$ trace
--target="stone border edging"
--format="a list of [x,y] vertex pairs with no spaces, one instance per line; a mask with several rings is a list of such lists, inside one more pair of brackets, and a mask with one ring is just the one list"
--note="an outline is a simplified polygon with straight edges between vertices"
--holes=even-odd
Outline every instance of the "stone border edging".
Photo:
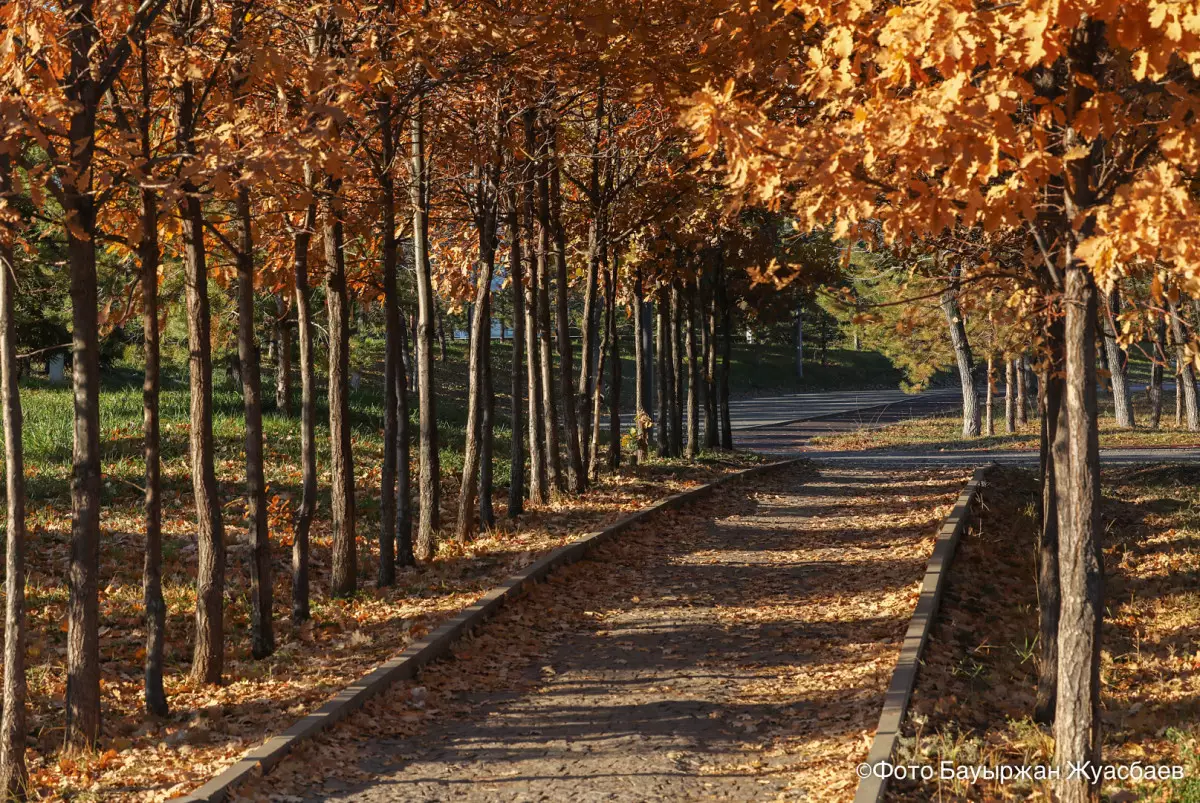
[[249,750],[235,763],[194,791],[172,799],[177,803],[219,803],[226,800],[237,786],[259,773],[266,774],[277,765],[299,744],[310,739],[361,708],[368,701],[399,681],[413,678],[424,666],[445,655],[459,638],[484,622],[508,600],[519,595],[528,585],[541,581],[554,569],[576,562],[596,547],[658,512],[677,509],[709,494],[722,485],[772,470],[805,462],[808,458],[798,457],[756,466],[729,474],[693,489],[676,494],[625,516],[601,530],[589,533],[553,550],[491,590],[430,633],[345,688],[314,711],[303,717],[282,733]]
[[[977,467],[938,532],[935,546],[927,567],[919,598],[902,645],[898,660],[886,693],[879,722],[866,763],[872,765],[890,761],[900,737],[901,727],[915,686],[921,655],[935,620],[949,567],[954,556],[958,541],[966,525],[973,500],[984,483],[984,476],[989,466]],[[853,803],[876,803],[883,800],[887,779],[873,774],[860,780]]]

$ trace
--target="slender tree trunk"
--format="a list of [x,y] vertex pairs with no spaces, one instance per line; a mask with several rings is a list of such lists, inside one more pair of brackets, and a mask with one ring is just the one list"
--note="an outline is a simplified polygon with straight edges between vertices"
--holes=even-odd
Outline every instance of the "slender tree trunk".
[[716,299],[714,282],[710,281],[709,291],[705,294],[703,306],[703,324],[704,396],[705,401],[704,420],[704,444],[706,449],[716,449],[719,444],[719,435],[717,422],[719,413],[716,381],[717,371],[716,343],[717,337]]
[[1061,626],[1058,633],[1059,672],[1055,725],[1056,760],[1065,773],[1055,789],[1063,803],[1082,803],[1097,797],[1088,779],[1070,778],[1066,768],[1088,761],[1100,765],[1100,640],[1103,612],[1103,565],[1099,540],[1100,524],[1099,458],[1095,372],[1096,356],[1097,291],[1090,271],[1068,253],[1064,298],[1066,310],[1064,337],[1067,441],[1065,465],[1057,465],[1057,508],[1059,524],[1059,560],[1061,599]]
[[1119,286],[1115,282],[1112,290],[1107,294],[1105,307],[1100,311],[1106,361],[1108,365],[1114,400],[1114,409],[1117,426],[1121,428],[1134,428],[1135,421],[1127,373],[1127,363],[1126,356],[1117,339],[1116,320],[1120,312],[1120,296]]
[[1028,424],[1028,414],[1027,369],[1025,356],[1022,355],[1016,358],[1016,422],[1019,427]]
[[1006,434],[1012,434],[1016,428],[1016,409],[1017,395],[1016,391],[1017,377],[1016,364],[1015,360],[1010,358],[1005,363],[1005,428]]
[[538,309],[540,345],[541,381],[544,396],[545,446],[549,484],[560,491],[565,489],[559,446],[561,440],[557,398],[555,393],[553,377],[552,336],[549,287],[550,281],[550,197],[548,176],[549,162],[544,153],[544,144],[535,141],[533,152],[542,153],[537,171],[537,218],[536,222],[538,285]]
[[980,430],[980,420],[978,400],[973,371],[974,367],[965,326],[954,290],[949,290],[943,295],[942,308],[948,324],[953,351],[954,350],[961,382],[963,401],[963,437],[978,437]]
[[[413,528],[413,515],[411,499],[411,472],[409,394],[409,378],[405,360],[397,360],[396,390],[397,422],[395,447],[396,451],[396,564],[405,568],[416,564],[412,534]],[[399,315],[399,326],[400,349],[402,356],[407,350],[407,329],[404,315]]]
[[1038,554],[1039,656],[1037,664],[1038,678],[1035,719],[1043,724],[1052,723],[1057,703],[1058,654],[1058,635],[1060,614],[1059,537],[1057,503],[1058,494],[1057,479],[1060,466],[1064,468],[1069,460],[1067,436],[1066,409],[1063,403],[1063,325],[1060,318],[1051,324],[1048,341],[1049,353],[1040,383],[1042,390],[1040,397],[1041,415],[1040,460],[1041,465],[1040,522]]
[[[317,464],[315,434],[316,407],[315,402],[315,371],[313,347],[314,343],[308,268],[309,250],[316,223],[316,205],[310,202],[300,227],[293,231],[294,300],[297,316],[301,387],[301,408],[300,413],[302,489],[301,503],[297,513],[293,540],[292,569],[293,588],[292,611],[293,622],[298,625],[310,618],[309,592],[309,536],[317,502]],[[311,168],[305,166],[305,185],[311,189],[313,184]]]
[[581,460],[584,465],[591,465],[591,429],[593,423],[587,414],[586,407],[592,398],[593,385],[600,382],[596,355],[597,327],[600,316],[596,306],[600,266],[601,242],[604,236],[604,200],[601,193],[600,177],[601,159],[600,149],[605,109],[605,81],[601,75],[596,96],[594,126],[591,136],[591,145],[588,196],[590,211],[588,234],[588,253],[582,324],[580,377],[577,390],[582,425],[580,436],[582,451]]
[[436,532],[440,523],[440,473],[436,408],[436,382],[433,372],[433,350],[436,312],[428,250],[428,222],[429,200],[428,175],[424,149],[423,98],[418,97],[410,119],[411,149],[411,170],[410,193],[413,216],[413,247],[417,284],[418,308],[417,349],[420,435],[419,520],[415,554],[418,559],[427,561],[432,559],[436,551]]
[[671,452],[673,457],[683,457],[684,441],[684,400],[686,389],[685,384],[683,334],[683,305],[677,284],[671,284],[669,353],[672,378],[671,419]]
[[566,255],[566,235],[561,216],[560,166],[557,149],[557,124],[550,131],[551,226],[554,233],[556,278],[556,318],[564,433],[567,462],[567,488],[572,493],[581,493],[586,487],[587,483],[581,454],[574,388],[573,348],[569,332],[569,288]]
[[[490,333],[486,331],[493,262],[486,254],[481,254],[480,269],[476,282],[476,291],[470,330],[468,373],[468,411],[464,452],[462,480],[460,486],[458,516],[455,536],[460,541],[466,541],[475,531],[474,517],[481,456],[481,416],[485,392],[484,344]],[[482,242],[488,235],[480,230],[481,251],[487,248]]]
[[1166,317],[1159,314],[1154,327],[1154,353],[1151,368],[1151,376],[1148,391],[1151,406],[1150,419],[1150,429],[1156,429],[1160,427],[1163,405],[1163,391],[1164,369],[1167,363],[1166,348]]
[[357,589],[356,513],[349,396],[349,324],[350,312],[345,269],[344,238],[339,181],[327,178],[323,233],[327,272],[326,287],[326,305],[329,324],[328,391],[331,461],[331,506],[333,537],[331,591],[332,596],[347,597],[353,595]]
[[803,335],[804,317],[803,305],[797,307],[796,315],[795,364],[797,378],[802,380],[804,377],[804,339]]
[[634,293],[635,383],[635,424],[637,444],[636,449],[636,460],[640,465],[649,459],[649,446],[646,420],[648,413],[646,402],[649,380],[646,369],[647,360],[644,289],[640,266],[635,266],[633,295]]
[[[540,353],[540,303],[541,261],[539,243],[534,237],[535,205],[534,169],[537,163],[533,158],[527,157],[521,177],[524,218],[521,232],[529,265],[528,280],[524,289],[525,324],[525,343],[527,355],[527,382],[529,401],[528,441],[530,457],[529,499],[535,505],[545,504],[549,498],[549,483],[548,479],[546,410],[543,386],[543,366]],[[527,154],[536,154],[536,138],[534,130],[536,112],[529,108],[523,115]]]
[[723,252],[718,251],[718,274],[717,279],[718,301],[721,308],[722,322],[722,353],[718,389],[719,396],[720,440],[721,449],[733,450],[730,403],[730,377],[733,329],[732,324],[732,307],[729,301],[726,280]]
[[382,94],[377,101],[377,115],[381,132],[383,168],[378,175],[382,274],[384,290],[384,319],[385,327],[383,451],[380,479],[380,522],[377,585],[392,586],[396,579],[396,549],[399,539],[397,523],[398,493],[398,466],[401,450],[399,440],[400,418],[399,395],[402,391],[400,379],[404,372],[401,336],[402,321],[399,306],[397,281],[398,259],[398,245],[395,237],[396,223],[395,187],[390,170],[395,158],[390,97]]
[[696,307],[695,300],[697,291],[693,282],[687,288],[684,298],[684,313],[686,317],[685,334],[685,346],[687,389],[687,433],[685,456],[689,461],[695,461],[699,451],[699,388],[697,367],[696,338]]
[[996,379],[994,362],[995,364],[994,354],[989,352],[987,358],[987,381],[984,422],[984,430],[987,436],[995,436],[994,411],[994,403]]
[[[24,800],[29,786],[29,777],[25,759],[27,714],[25,584],[26,523],[23,454],[23,421],[16,358],[16,329],[14,317],[14,295],[17,289],[15,274],[13,232],[9,225],[0,224],[0,386],[2,390],[6,485],[6,529],[3,709],[0,718],[0,785],[7,800]],[[12,202],[11,156],[0,151],[0,200]]]
[[609,401],[609,450],[608,461],[610,470],[615,471],[620,467],[622,455],[620,411],[622,390],[622,375],[621,356],[617,308],[617,299],[620,263],[620,253],[614,253],[612,257],[611,278],[610,282],[612,293],[609,303],[610,317],[610,378]]
[[259,354],[255,336],[254,303],[254,250],[249,189],[241,186],[237,192],[235,203],[239,230],[239,241],[236,255],[238,296],[238,352],[241,365],[242,386],[246,427],[245,446],[247,480],[247,516],[251,539],[251,626],[252,656],[262,659],[273,652],[271,557],[267,517],[266,491],[263,462],[263,432]]
[[510,250],[509,255],[509,277],[512,295],[513,319],[511,377],[511,409],[510,418],[512,430],[510,456],[510,481],[507,514],[511,520],[524,512],[525,477],[524,469],[525,461],[524,440],[525,436],[523,396],[525,377],[525,282],[522,262],[521,233],[517,193],[515,186],[510,186],[507,193],[507,224]]
[[596,378],[592,388],[590,417],[592,421],[590,440],[590,462],[588,466],[589,477],[597,477],[600,459],[599,446],[602,400],[603,370],[611,345],[610,341],[612,308],[610,304],[612,290],[609,275],[606,269],[604,278],[605,284],[605,302],[603,316],[602,338],[599,346],[597,359],[598,363]]
[[671,371],[669,352],[669,344],[670,336],[667,310],[668,306],[662,298],[656,302],[657,324],[657,370],[659,378],[657,385],[658,414],[656,423],[657,441],[657,453],[659,457],[667,457],[670,453],[671,432],[670,419],[670,400],[673,395],[670,385]]
[[494,528],[495,520],[493,503],[494,485],[494,437],[495,397],[492,373],[491,354],[491,298],[490,293],[485,301],[485,330],[481,333],[482,341],[481,432],[479,488],[479,524],[482,529]]
[[273,327],[276,346],[275,363],[275,387],[276,407],[284,416],[289,418],[293,415],[292,400],[291,332],[289,320],[289,309],[283,294],[275,294],[276,315]]
[[[1194,432],[1200,430],[1200,408],[1197,403],[1197,396],[1194,369],[1186,354],[1186,340],[1180,311],[1175,303],[1169,301],[1169,311],[1171,318],[1172,335],[1175,343],[1177,366],[1177,395],[1181,395],[1183,409],[1186,413],[1187,429]],[[1177,401],[1177,408],[1181,405]]]

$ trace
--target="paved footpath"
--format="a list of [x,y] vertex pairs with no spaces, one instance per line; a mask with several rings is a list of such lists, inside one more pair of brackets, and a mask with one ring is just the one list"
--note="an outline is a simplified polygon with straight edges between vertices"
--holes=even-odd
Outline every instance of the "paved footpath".
[[[405,687],[341,727],[329,744],[316,743],[280,767],[275,787],[256,791],[279,799],[389,801],[527,801],[850,800],[855,786],[854,765],[865,755],[936,530],[969,474],[965,469],[799,467],[717,495],[624,535],[507,610],[459,651],[459,658],[430,667],[417,690]],[[429,707],[436,715],[411,725]]]

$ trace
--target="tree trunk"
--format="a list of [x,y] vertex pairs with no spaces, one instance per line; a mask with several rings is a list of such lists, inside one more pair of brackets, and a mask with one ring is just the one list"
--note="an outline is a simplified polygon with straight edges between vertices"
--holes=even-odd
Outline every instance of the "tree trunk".
[[605,291],[604,320],[601,334],[602,338],[597,352],[598,364],[596,379],[592,389],[590,417],[592,422],[591,430],[590,455],[591,462],[587,465],[589,476],[596,478],[600,461],[599,446],[602,400],[603,370],[610,347],[610,341],[613,309],[610,302],[612,293],[609,274],[606,269],[604,273]]
[[[295,524],[292,558],[292,620],[297,625],[310,618],[309,590],[309,535],[317,501],[317,464],[315,434],[315,370],[313,349],[314,343],[308,268],[309,249],[316,224],[316,206],[311,202],[306,209],[304,220],[293,233],[294,300],[297,316],[301,387],[300,429],[301,435],[302,497]],[[311,189],[313,185],[311,168],[305,166],[305,185]]]
[[566,258],[566,235],[561,216],[560,166],[557,149],[557,124],[550,131],[551,226],[554,234],[556,278],[556,318],[564,433],[567,462],[567,488],[572,493],[582,493],[587,484],[581,455],[574,388],[573,348],[569,332],[569,288]]
[[1055,789],[1063,803],[1081,803],[1095,798],[1095,790],[1087,779],[1068,777],[1067,767],[1089,761],[1098,766],[1101,758],[1100,681],[1100,640],[1103,612],[1103,565],[1099,540],[1100,516],[1099,459],[1095,372],[1096,356],[1097,291],[1090,271],[1068,253],[1064,298],[1066,313],[1064,333],[1066,422],[1067,426],[1066,465],[1057,465],[1057,507],[1059,526],[1059,560],[1061,599],[1061,625],[1058,635],[1059,672],[1055,727],[1056,760],[1065,773]]
[[397,279],[398,261],[398,245],[395,237],[396,223],[396,204],[394,182],[390,171],[395,158],[390,96],[381,93],[376,102],[382,143],[381,168],[378,175],[382,274],[384,293],[384,321],[385,327],[383,449],[380,482],[380,521],[377,584],[382,587],[394,585],[396,578],[396,547],[399,540],[397,523],[398,493],[398,465],[401,451],[399,439],[400,419],[399,395],[402,391],[399,381],[404,372]]
[[[1176,394],[1182,399],[1182,409],[1186,412],[1187,430],[1194,432],[1200,430],[1200,408],[1197,403],[1197,396],[1194,369],[1186,353],[1186,338],[1180,313],[1177,304],[1168,301],[1173,339],[1175,344],[1178,377]],[[1177,424],[1182,416],[1177,414]],[[1177,401],[1177,410],[1181,402]]]
[[730,403],[730,382],[732,339],[732,306],[729,300],[726,285],[726,275],[722,251],[717,253],[719,258],[717,282],[718,302],[721,308],[722,322],[722,354],[718,388],[719,397],[720,439],[721,449],[733,450]]
[[242,387],[246,428],[245,439],[248,526],[251,536],[250,572],[251,584],[251,626],[252,656],[261,659],[273,653],[271,555],[270,550],[263,459],[263,432],[259,354],[255,336],[254,303],[254,250],[249,189],[241,186],[237,191],[235,202],[239,240],[236,254],[238,298],[238,352],[241,365]]
[[[0,785],[7,800],[23,800],[30,785],[25,758],[27,713],[25,585],[26,522],[25,517],[25,486],[23,460],[23,420],[16,360],[16,329],[14,317],[14,294],[17,289],[15,274],[13,232],[9,224],[0,224],[0,385],[2,389],[6,482],[6,529],[3,709],[0,718]],[[0,199],[11,203],[14,195],[9,154],[0,152]]]
[[550,242],[549,181],[546,174],[549,168],[542,143],[535,142],[536,151],[541,155],[537,172],[537,218],[536,222],[538,283],[538,309],[540,344],[541,381],[544,397],[545,446],[549,484],[560,491],[565,489],[559,446],[560,442],[560,424],[553,378],[552,335],[549,286],[550,280]]
[[509,256],[509,277],[512,295],[513,317],[511,376],[511,420],[510,481],[507,511],[508,518],[513,519],[523,513],[525,488],[524,410],[522,397],[525,369],[525,284],[522,265],[521,232],[516,188],[510,184],[507,194],[507,223],[510,249]]
[[671,287],[670,308],[670,334],[669,341],[670,369],[672,376],[671,419],[671,453],[673,457],[683,457],[684,439],[684,399],[686,391],[685,382],[683,344],[683,306],[677,284],[673,283]]
[[670,410],[673,393],[671,386],[672,372],[670,358],[670,329],[668,319],[668,305],[665,299],[660,298],[655,304],[657,316],[657,340],[656,347],[659,381],[657,385],[658,414],[656,423],[657,441],[657,453],[659,457],[669,457],[671,439]]
[[995,435],[994,412],[994,404],[996,377],[995,375],[994,354],[989,352],[987,359],[987,382],[984,423],[984,431],[986,435],[990,437]]
[[1059,537],[1057,503],[1058,490],[1057,481],[1059,470],[1068,464],[1066,408],[1063,402],[1063,326],[1060,318],[1050,325],[1048,344],[1049,353],[1046,365],[1042,372],[1040,401],[1041,413],[1040,462],[1041,466],[1040,521],[1037,568],[1038,576],[1039,633],[1038,683],[1034,718],[1044,725],[1053,722],[1057,701],[1058,655],[1058,633],[1060,616]]
[[685,334],[685,346],[687,389],[687,431],[685,457],[690,461],[695,461],[699,451],[699,387],[697,367],[696,332],[695,322],[696,316],[696,288],[694,283],[689,283],[684,298],[684,313],[686,317]]
[[610,317],[610,378],[609,401],[609,448],[608,461],[610,470],[615,471],[620,467],[622,454],[620,412],[622,389],[622,370],[618,320],[617,315],[617,300],[620,260],[619,252],[612,255],[611,282],[612,297],[609,301]]
[[1164,369],[1167,363],[1166,348],[1166,317],[1159,314],[1154,327],[1154,351],[1151,368],[1151,374],[1148,392],[1151,407],[1150,418],[1150,429],[1156,429],[1160,427],[1163,404],[1163,391]]
[[1028,402],[1026,358],[1022,355],[1016,358],[1016,422],[1019,427],[1028,424]]
[[[439,344],[439,360],[443,363],[447,362],[448,358],[448,354],[447,339],[445,329],[445,320],[444,313],[440,305],[435,299],[433,303],[436,316],[437,329],[436,331]],[[428,206],[425,211],[428,213]]]
[[291,331],[289,319],[290,312],[283,294],[276,294],[276,316],[273,324],[275,344],[275,389],[276,407],[284,416],[289,418],[293,415],[292,400]]
[[1114,401],[1114,409],[1117,427],[1129,429],[1135,427],[1135,421],[1127,373],[1127,361],[1125,352],[1120,346],[1117,339],[1116,320],[1120,312],[1120,295],[1119,286],[1115,282],[1112,290],[1107,294],[1105,308],[1100,311],[1106,361],[1109,369]]
[[703,324],[704,396],[705,403],[704,416],[704,444],[706,449],[715,449],[719,446],[718,417],[718,403],[716,382],[717,368],[716,348],[717,328],[715,287],[711,281],[702,306],[703,314]]
[[494,439],[495,397],[492,373],[491,354],[491,294],[486,298],[484,315],[485,330],[482,334],[481,434],[479,488],[479,524],[482,529],[491,529],[496,524],[493,505],[494,483],[493,467],[494,463]]
[[636,460],[640,465],[649,459],[649,445],[646,424],[648,413],[646,402],[649,380],[646,369],[647,360],[644,289],[640,266],[635,266],[633,295],[635,337],[635,402]]
[[[416,564],[412,534],[413,516],[411,500],[411,471],[409,397],[409,377],[405,359],[399,359],[397,363],[396,389],[397,423],[395,447],[396,451],[396,564],[405,568]],[[400,352],[402,356],[407,350],[407,329],[404,315],[399,315]]]
[[796,377],[802,380],[804,377],[804,351],[803,328],[804,322],[803,305],[797,307],[796,316],[796,322],[795,359]]
[[604,79],[602,75],[597,90],[594,123],[591,140],[588,197],[590,214],[588,233],[587,272],[583,305],[580,373],[578,385],[579,413],[581,421],[580,441],[582,449],[581,458],[583,465],[591,466],[591,431],[593,423],[586,409],[592,397],[593,385],[600,382],[596,351],[597,328],[600,315],[596,305],[601,259],[601,242],[604,236],[604,200],[601,193],[600,176],[601,157],[600,150],[603,127],[605,91]]
[[[958,306],[955,290],[951,289],[943,295],[942,308],[948,324],[952,346],[956,359],[961,382],[963,401],[963,427],[962,432],[964,437],[977,437],[980,433],[980,418],[978,401],[973,371],[974,367],[964,322]],[[957,267],[953,275],[957,277]]]
[[539,242],[534,236],[535,210],[535,189],[533,173],[537,163],[531,155],[536,154],[535,111],[528,108],[523,115],[527,156],[520,179],[522,186],[522,203],[524,214],[521,236],[524,240],[526,257],[529,261],[528,280],[524,289],[525,324],[525,343],[527,355],[528,421],[528,441],[530,457],[529,498],[533,504],[545,504],[549,498],[549,483],[548,479],[546,409],[543,385],[543,366],[540,353],[541,338],[539,330],[540,304],[541,262]]
[[484,241],[488,236],[482,229],[487,225],[482,223],[480,234],[481,257],[470,329],[468,372],[468,409],[462,480],[460,486],[458,515],[455,537],[464,543],[475,531],[474,521],[481,455],[480,441],[482,432],[481,419],[485,393],[484,347],[491,332],[486,331],[494,257],[489,258]]
[[349,396],[349,303],[345,269],[344,237],[339,180],[327,179],[323,227],[324,250],[327,270],[326,289],[326,304],[329,326],[328,393],[331,460],[331,511],[333,532],[331,596],[350,597],[357,591],[356,513]]
[[436,312],[428,250],[428,228],[429,194],[427,167],[424,150],[423,98],[418,97],[410,119],[411,149],[410,197],[413,216],[413,248],[417,285],[418,306],[417,349],[420,433],[419,522],[414,554],[421,560],[430,561],[436,552],[436,532],[440,524],[440,473],[436,408],[436,382],[433,372],[433,350]]
[[1016,409],[1017,395],[1016,391],[1017,377],[1016,364],[1015,360],[1010,358],[1005,363],[1005,428],[1006,434],[1013,434],[1016,429]]

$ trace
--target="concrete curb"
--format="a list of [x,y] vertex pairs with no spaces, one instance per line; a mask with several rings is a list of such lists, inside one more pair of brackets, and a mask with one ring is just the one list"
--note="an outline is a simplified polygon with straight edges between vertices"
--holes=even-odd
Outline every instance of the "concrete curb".
[[[982,485],[988,465],[976,468],[938,533],[936,543],[925,573],[919,599],[905,637],[885,698],[879,723],[866,763],[873,766],[891,759],[900,737],[902,724],[916,683],[921,654],[934,623],[948,572],[960,537],[967,524],[972,503]],[[888,780],[871,773],[870,777],[861,778],[853,803],[875,803],[882,801]]]
[[427,664],[447,654],[458,639],[488,619],[509,599],[520,595],[527,586],[542,580],[553,570],[580,560],[591,550],[657,513],[675,509],[709,495],[717,488],[735,481],[807,461],[801,457],[756,466],[733,473],[691,490],[674,495],[624,517],[600,531],[589,533],[552,551],[490,591],[429,634],[348,686],[313,712],[303,717],[282,733],[249,750],[235,763],[194,791],[173,799],[181,803],[218,803],[227,800],[237,786],[255,776],[268,773],[295,748],[361,708],[368,701],[399,681],[413,678]]

